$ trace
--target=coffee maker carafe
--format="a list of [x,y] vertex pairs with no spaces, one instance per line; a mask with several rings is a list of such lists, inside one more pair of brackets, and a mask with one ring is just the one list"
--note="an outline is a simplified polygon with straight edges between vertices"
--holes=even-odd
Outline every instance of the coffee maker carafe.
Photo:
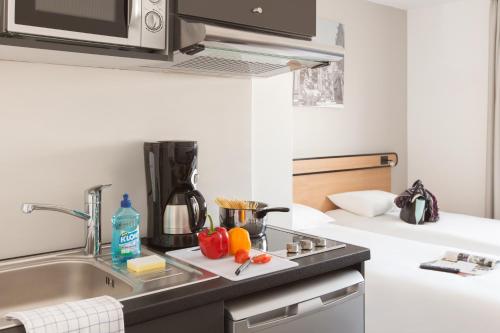
[[165,142],[144,143],[148,208],[148,236],[150,245],[165,250],[190,247],[198,245],[197,233],[204,227],[207,211],[206,203],[201,193],[196,188],[198,175],[197,166],[197,142],[187,141],[163,141]]

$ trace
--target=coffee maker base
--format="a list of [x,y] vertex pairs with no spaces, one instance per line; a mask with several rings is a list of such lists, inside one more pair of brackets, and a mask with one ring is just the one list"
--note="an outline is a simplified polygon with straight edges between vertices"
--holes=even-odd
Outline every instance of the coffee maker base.
[[193,234],[180,234],[176,235],[170,234],[164,234],[158,237],[152,238],[148,238],[148,245],[157,250],[167,251],[186,248],[198,246],[198,241],[197,234],[195,233]]

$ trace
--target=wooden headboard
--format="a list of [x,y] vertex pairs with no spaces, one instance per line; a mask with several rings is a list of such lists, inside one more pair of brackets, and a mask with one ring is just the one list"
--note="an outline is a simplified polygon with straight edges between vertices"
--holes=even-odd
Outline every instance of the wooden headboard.
[[306,205],[315,208],[324,212],[338,208],[328,200],[327,196],[331,194],[353,191],[366,190],[376,190],[391,191],[391,168],[397,165],[398,161],[398,157],[397,153],[381,153],[379,154],[373,154],[338,156],[298,159],[293,160],[293,194],[294,202]]

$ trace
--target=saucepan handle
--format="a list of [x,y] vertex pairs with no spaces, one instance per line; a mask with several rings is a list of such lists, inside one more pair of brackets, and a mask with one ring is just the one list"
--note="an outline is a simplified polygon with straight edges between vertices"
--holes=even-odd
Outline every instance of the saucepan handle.
[[258,210],[255,213],[255,217],[259,219],[265,217],[268,213],[273,212],[289,212],[290,210],[289,208],[285,207],[274,207],[272,208],[266,208]]

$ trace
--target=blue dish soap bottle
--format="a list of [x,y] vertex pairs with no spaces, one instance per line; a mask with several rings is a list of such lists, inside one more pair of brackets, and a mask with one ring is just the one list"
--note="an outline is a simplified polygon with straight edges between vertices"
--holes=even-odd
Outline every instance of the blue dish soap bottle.
[[121,265],[127,262],[127,260],[139,257],[141,252],[141,246],[139,226],[140,222],[140,214],[133,208],[128,194],[124,194],[121,203],[121,207],[116,212],[112,219],[112,225],[113,229],[112,236],[112,244],[111,248],[112,252],[112,261],[114,265]]

